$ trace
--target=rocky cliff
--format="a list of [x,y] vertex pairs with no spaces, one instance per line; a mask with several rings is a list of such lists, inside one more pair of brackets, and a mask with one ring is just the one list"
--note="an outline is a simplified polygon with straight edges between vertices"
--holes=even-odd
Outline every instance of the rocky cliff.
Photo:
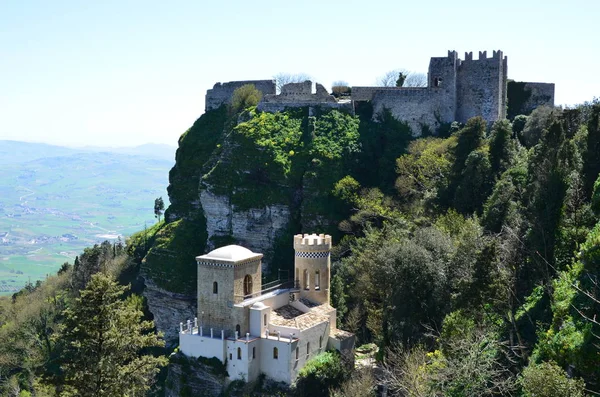
[[237,243],[264,254],[264,273],[276,277],[279,269],[291,270],[293,265],[292,235],[299,232],[335,232],[337,222],[346,215],[343,205],[331,194],[334,183],[342,178],[358,150],[358,118],[335,110],[328,110],[309,117],[307,108],[271,114],[252,110],[233,116],[223,107],[204,113],[180,139],[175,164],[170,173],[169,198],[171,204],[165,214],[165,223],[158,229],[142,262],[142,274],[146,282],[145,296],[158,329],[164,332],[168,345],[177,344],[178,323],[194,316],[196,309],[196,256],[221,245]]

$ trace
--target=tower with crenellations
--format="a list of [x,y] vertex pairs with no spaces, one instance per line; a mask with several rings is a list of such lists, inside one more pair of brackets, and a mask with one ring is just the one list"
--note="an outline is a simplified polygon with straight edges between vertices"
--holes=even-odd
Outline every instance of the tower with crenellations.
[[294,236],[295,264],[295,275],[296,285],[300,292],[300,297],[321,304],[330,303],[330,270],[331,264],[330,259],[331,245],[331,236],[322,234],[299,234]]

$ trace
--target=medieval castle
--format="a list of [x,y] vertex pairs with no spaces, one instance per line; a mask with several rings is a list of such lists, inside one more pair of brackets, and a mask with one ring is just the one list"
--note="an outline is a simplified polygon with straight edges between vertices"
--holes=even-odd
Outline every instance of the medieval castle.
[[256,380],[261,373],[273,380],[290,384],[295,381],[301,368],[314,356],[329,349],[336,349],[352,360],[354,352],[354,335],[338,329],[336,325],[336,309],[330,306],[330,262],[331,236],[327,235],[294,235],[295,265],[295,279],[290,282],[274,282],[262,286],[261,254],[253,252],[241,246],[231,245],[219,248],[196,258],[198,269],[198,317],[180,324],[179,342],[182,353],[190,357],[215,357],[225,364],[230,380],[241,379],[249,382]]
[[[473,52],[465,53],[465,60],[459,59],[456,51],[448,51],[447,57],[432,57],[429,66],[427,87],[419,88],[391,87],[351,87],[351,95],[349,99],[338,100],[328,93],[322,85],[316,83],[316,92],[312,93],[312,82],[294,83],[283,86],[280,93],[276,94],[275,80],[240,81],[218,83],[206,93],[205,111],[213,109],[230,102],[234,90],[246,84],[252,84],[264,94],[257,110],[272,112],[280,111],[288,107],[322,107],[344,109],[352,113],[360,103],[370,102],[373,108],[374,118],[387,108],[396,119],[408,122],[416,136],[427,128],[434,132],[441,124],[456,121],[464,124],[470,117],[481,116],[490,123],[507,117],[507,105],[518,101],[511,101],[507,77],[507,59],[499,49],[488,58],[486,51],[479,52],[479,59],[473,59]],[[554,83],[520,83],[526,94],[526,101],[521,100],[519,113],[528,113],[539,105],[554,106]]]

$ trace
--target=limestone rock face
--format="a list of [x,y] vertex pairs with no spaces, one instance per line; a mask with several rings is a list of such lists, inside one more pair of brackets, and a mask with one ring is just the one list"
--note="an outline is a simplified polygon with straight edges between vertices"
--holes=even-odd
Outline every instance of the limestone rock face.
[[157,330],[164,333],[164,337],[167,347],[171,347],[176,346],[179,342],[179,322],[185,322],[187,318],[193,320],[197,312],[197,300],[196,296],[185,295],[167,291],[156,286],[150,278],[145,277],[145,289],[143,293],[147,300],[148,307],[154,316],[154,320]]
[[215,375],[210,367],[198,362],[193,359],[188,359],[180,353],[175,356],[178,360],[172,360],[169,364],[167,378],[165,384],[165,397],[179,397],[184,395],[191,396],[199,396],[216,397],[222,395],[225,384],[225,380],[223,376]]
[[[214,194],[208,189],[202,189],[200,193],[200,200],[207,222],[208,243],[207,250],[214,249],[214,237],[225,236],[230,236],[236,240],[238,244],[244,246],[257,253],[267,253],[271,251],[275,240],[278,235],[288,224],[290,217],[290,208],[286,205],[278,204],[268,205],[262,208],[253,208],[241,210],[232,205],[228,197]],[[264,262],[269,261],[267,256]]]

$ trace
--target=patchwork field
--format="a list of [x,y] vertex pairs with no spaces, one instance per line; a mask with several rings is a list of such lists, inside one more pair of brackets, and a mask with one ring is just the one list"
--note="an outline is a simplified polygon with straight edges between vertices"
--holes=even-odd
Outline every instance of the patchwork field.
[[56,272],[62,263],[71,262],[86,247],[107,240],[125,239],[129,235],[155,223],[153,211],[154,198],[162,196],[168,204],[166,189],[168,182],[168,173],[174,162],[159,158],[107,152],[82,152],[51,157],[39,158],[31,161],[1,165],[0,180],[0,294],[9,294],[19,290],[28,282],[34,282]]

